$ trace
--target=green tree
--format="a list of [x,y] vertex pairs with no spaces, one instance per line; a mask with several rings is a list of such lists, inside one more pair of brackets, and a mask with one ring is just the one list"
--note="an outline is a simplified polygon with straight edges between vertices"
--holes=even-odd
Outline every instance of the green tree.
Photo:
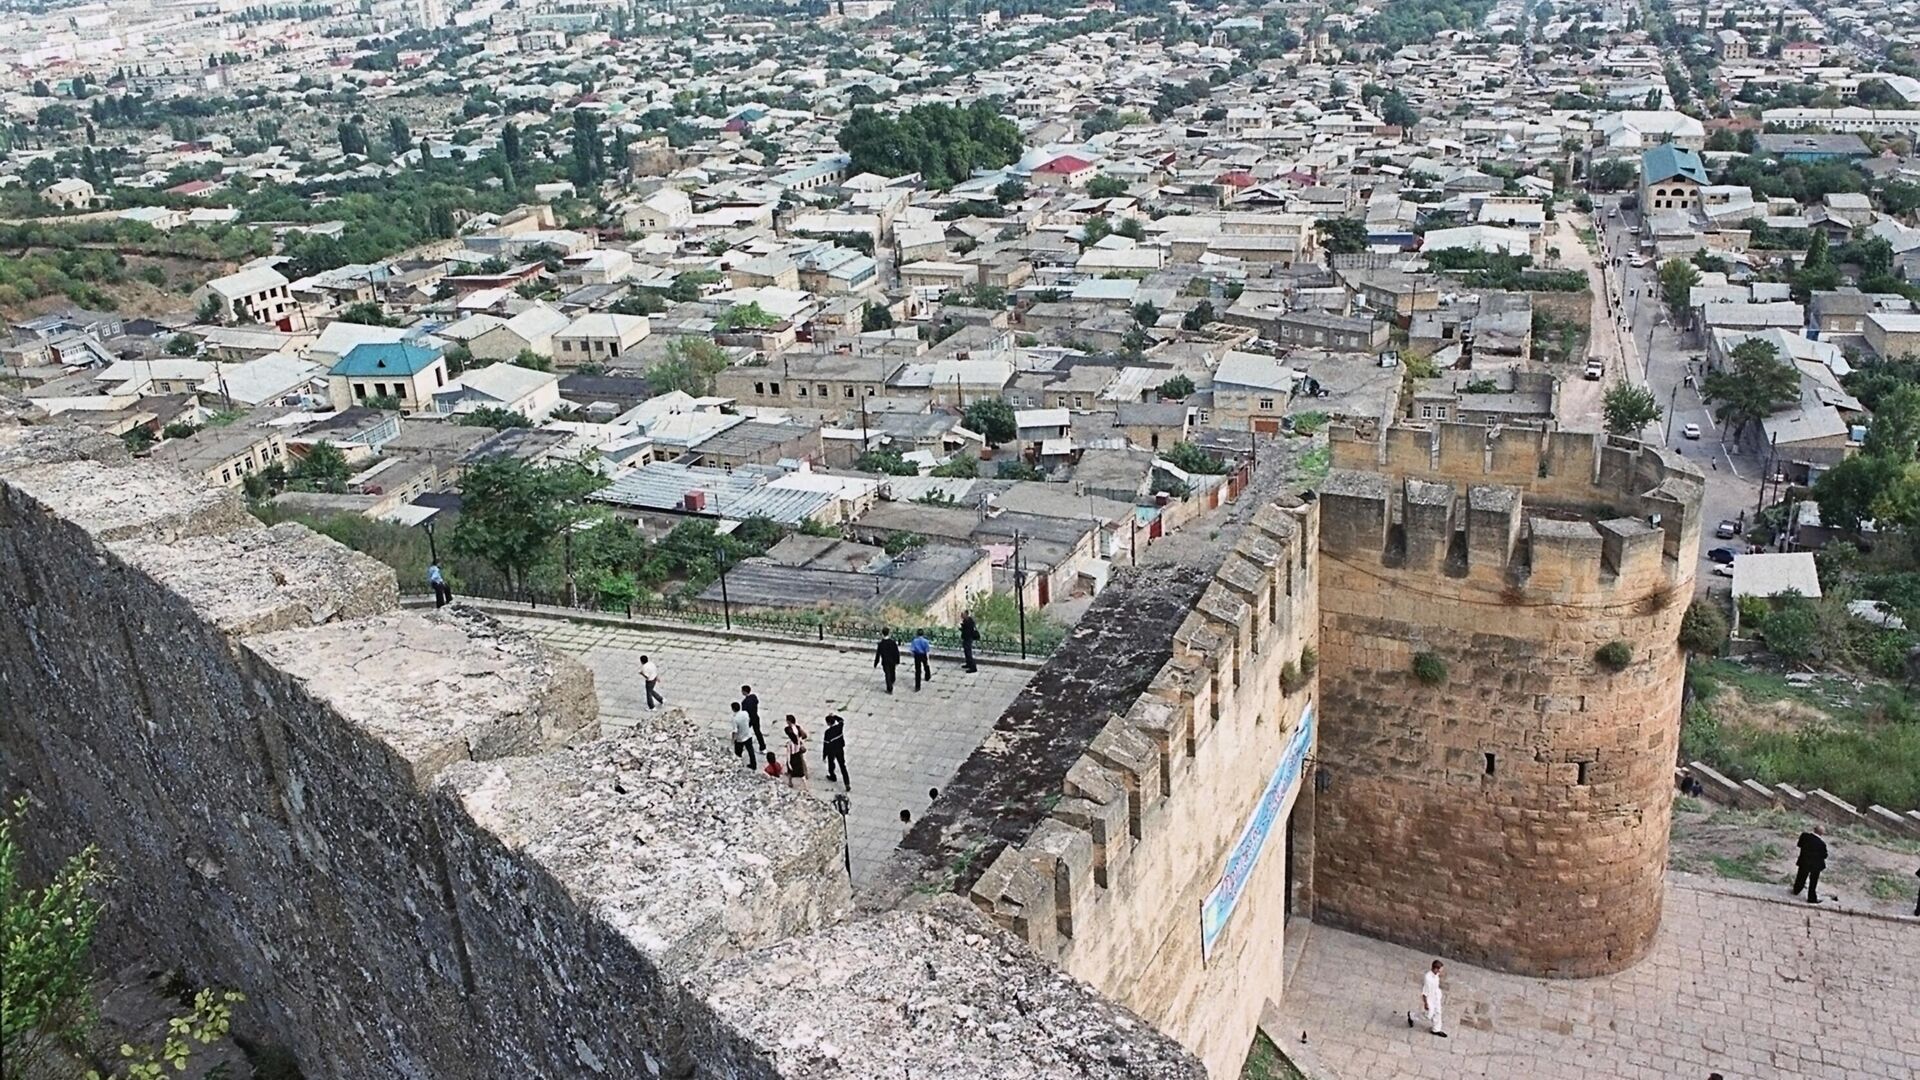
[[708,339],[683,336],[674,339],[668,346],[662,358],[647,369],[646,376],[649,387],[657,393],[679,390],[696,397],[714,394],[716,376],[730,365],[726,350]]
[[951,458],[946,462],[932,469],[928,475],[943,478],[975,478],[978,474],[978,460],[972,456],[961,454]]
[[450,543],[454,554],[482,559],[499,571],[512,588],[524,586],[527,572],[540,561],[551,541],[578,520],[585,497],[605,484],[605,477],[577,462],[551,468],[536,466],[514,459],[493,459],[473,466],[462,479],[462,513]]
[[1920,385],[1907,384],[1882,395],[1874,407],[1863,449],[1865,455],[1885,458],[1903,465],[1913,461],[1920,446]]
[[1219,457],[1206,451],[1192,443],[1183,441],[1175,444],[1160,455],[1164,460],[1185,472],[1196,475],[1225,475],[1229,470],[1227,464]]
[[1596,163],[1590,171],[1588,179],[1593,190],[1600,192],[1613,192],[1622,190],[1634,183],[1635,171],[1632,165],[1622,160],[1614,159]]
[[1017,437],[1018,431],[1013,407],[1001,399],[989,397],[977,399],[966,407],[963,414],[963,424],[967,429],[983,436],[989,446],[998,446],[1012,441]]
[[1813,496],[1820,509],[1822,526],[1846,532],[1857,532],[1863,522],[1874,518],[1878,506],[1889,489],[1902,478],[1903,466],[1890,458],[1863,453],[1843,460],[1824,473],[1814,484]]
[[764,309],[757,301],[750,301],[744,304],[735,304],[727,308],[716,321],[716,329],[724,333],[739,329],[757,329],[775,326],[780,322],[778,318]]
[[916,465],[906,462],[899,451],[891,449],[867,450],[855,462],[855,470],[876,474],[902,476],[919,476],[919,470]]
[[1604,424],[1607,432],[1618,435],[1636,435],[1648,424],[1659,419],[1663,412],[1649,387],[1632,385],[1623,381],[1616,383],[1608,389],[1603,399]]
[[1045,474],[1032,464],[1016,458],[1010,458],[999,461],[996,470],[996,478],[1006,480],[1029,481],[1045,481]]
[[1729,369],[1708,374],[1701,382],[1702,395],[1714,405],[1715,417],[1738,434],[1799,398],[1799,375],[1797,370],[1780,359],[1774,344],[1753,337],[1732,349]]
[[501,144],[502,155],[508,165],[518,165],[523,161],[520,130],[517,124],[508,122],[502,131]]
[[1764,617],[1760,630],[1769,650],[1782,659],[1791,662],[1802,662],[1818,658],[1824,650],[1819,618],[1814,603],[1796,590],[1790,589],[1773,597],[1774,608]]
[[891,309],[885,305],[869,303],[862,310],[862,332],[870,332],[889,329],[894,326],[895,320]]
[[386,314],[381,304],[375,301],[361,301],[345,306],[338,315],[339,321],[367,325],[387,327],[397,326],[399,322]]
[[533,426],[531,420],[520,412],[498,407],[489,406],[477,409],[464,415],[457,421],[458,425],[489,428],[497,431],[509,428],[525,428]]
[[1676,320],[1682,319],[1688,309],[1691,291],[1700,282],[1700,274],[1690,261],[1676,257],[1668,260],[1661,265],[1658,275],[1662,299]]
[[1096,214],[1091,216],[1083,223],[1081,243],[1083,248],[1090,248],[1112,233],[1112,224],[1109,218],[1103,214]]
[[1192,379],[1184,374],[1178,374],[1164,381],[1157,389],[1158,396],[1170,400],[1182,400],[1192,395],[1196,388]]
[[198,339],[186,333],[178,333],[169,338],[164,350],[170,355],[177,356],[192,356],[198,349]]
[[1181,323],[1183,329],[1189,331],[1198,331],[1215,319],[1215,313],[1210,300],[1202,299],[1183,316]]
[[1103,175],[1094,178],[1087,187],[1088,197],[1099,199],[1117,198],[1126,195],[1128,188],[1127,182],[1118,177]]
[[1143,300],[1133,306],[1132,311],[1133,318],[1138,325],[1144,327],[1151,327],[1159,320],[1161,312],[1151,301]]
[[1345,254],[1365,251],[1367,246],[1367,230],[1364,222],[1351,218],[1326,218],[1316,221],[1315,228],[1321,239],[1322,245],[1329,254]]
[[351,468],[342,451],[331,442],[322,441],[313,445],[292,471],[292,478],[307,490],[331,493],[344,493]]
[[1384,95],[1379,110],[1380,116],[1386,123],[1405,129],[1410,129],[1420,121],[1420,114],[1400,91],[1394,90]]
[[1027,192],[1026,184],[1017,179],[1009,178],[996,186],[994,194],[997,201],[1003,205],[1010,205],[1025,199]]
[[[404,118],[398,115],[391,115],[388,120],[388,143],[390,152],[396,156],[412,147],[412,137],[408,126]],[[426,156],[423,150],[423,162]]]

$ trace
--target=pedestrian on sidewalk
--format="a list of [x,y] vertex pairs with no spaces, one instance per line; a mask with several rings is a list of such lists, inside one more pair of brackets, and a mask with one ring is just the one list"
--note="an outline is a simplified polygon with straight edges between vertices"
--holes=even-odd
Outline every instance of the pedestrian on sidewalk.
[[[1914,913],[1915,917],[1920,917],[1920,894],[1916,894],[1916,901]],[[1920,877],[1920,870],[1916,870],[1916,877]]]
[[897,667],[900,660],[900,648],[891,631],[885,629],[876,647],[874,666],[883,670],[885,681],[885,689],[888,694],[894,693]]
[[646,696],[646,707],[650,710],[665,702],[658,690],[659,673],[657,667],[646,654],[640,657],[640,673],[642,677]]
[[748,715],[738,702],[730,703],[733,746],[736,756],[743,758],[747,768],[751,771],[755,771],[757,767],[753,738],[753,730],[749,722]]
[[[1441,960],[1435,959],[1424,976],[1421,994],[1422,1014],[1429,1024],[1431,1034],[1444,1038],[1449,1037],[1443,1029],[1442,1013],[1444,993],[1441,982],[1444,965]],[[1408,1027],[1414,1027],[1414,1015],[1410,1010],[1407,1014]]]
[[436,608],[445,606],[452,600],[452,590],[445,580],[440,565],[436,561],[429,565],[427,572],[427,579],[435,598]]
[[965,671],[971,673],[977,671],[974,653],[975,644],[981,636],[972,612],[965,612],[962,617],[959,632],[963,653]]
[[767,751],[767,744],[763,733],[759,710],[759,699],[749,685],[741,685],[741,708],[747,713],[752,731],[758,743],[759,750],[763,752]]
[[1798,839],[1797,872],[1791,894],[1798,896],[1805,887],[1807,903],[1817,904],[1821,902],[1818,892],[1818,880],[1827,860],[1828,850],[1823,837],[1823,827],[1815,825],[1810,832],[1803,832]]
[[850,774],[845,757],[844,719],[836,714],[828,714],[825,719],[825,730],[823,736],[823,756],[828,772],[828,782],[842,781],[845,791],[850,792]]
[[805,756],[808,733],[799,723],[793,714],[788,714],[785,719],[784,731],[788,742],[787,778],[789,786],[805,791],[809,791],[808,773]]
[[918,631],[910,643],[910,649],[914,664],[915,690],[920,691],[924,675],[924,681],[931,682],[931,669],[930,665],[931,643],[923,631]]

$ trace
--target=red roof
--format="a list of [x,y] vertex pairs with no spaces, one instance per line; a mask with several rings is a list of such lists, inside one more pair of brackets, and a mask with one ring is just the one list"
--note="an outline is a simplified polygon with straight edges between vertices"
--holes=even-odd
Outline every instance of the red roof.
[[1248,171],[1229,171],[1218,176],[1215,183],[1238,188],[1252,187],[1255,182],[1254,178]]
[[216,185],[204,179],[197,179],[188,181],[166,190],[167,194],[183,195],[188,196],[201,194],[215,189]]
[[1069,174],[1085,170],[1092,167],[1092,163],[1072,155],[1063,155],[1034,170],[1038,173],[1046,173]]

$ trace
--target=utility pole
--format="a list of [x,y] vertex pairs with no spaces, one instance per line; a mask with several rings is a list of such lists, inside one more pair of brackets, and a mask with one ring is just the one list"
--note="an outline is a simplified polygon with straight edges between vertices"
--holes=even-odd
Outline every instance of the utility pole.
[[1670,443],[1673,420],[1674,405],[1677,400],[1677,394],[1680,384],[1676,382],[1670,395],[1670,401],[1666,417],[1665,434],[1663,438],[1663,443]]
[[730,609],[730,602],[727,589],[727,580],[726,576],[727,562],[724,549],[716,546],[716,558],[719,568],[719,573],[723,605],[723,621],[725,629],[731,630]]
[[1018,614],[1021,651],[1022,659],[1026,659],[1028,655],[1024,593],[1025,577],[1021,560],[1021,534],[1016,530],[1014,534],[1014,579]]
[[1777,452],[1777,432],[1770,439],[1768,456],[1761,480],[1759,501],[1756,506],[1756,522],[1765,507],[1767,488],[1774,473],[1775,456]]

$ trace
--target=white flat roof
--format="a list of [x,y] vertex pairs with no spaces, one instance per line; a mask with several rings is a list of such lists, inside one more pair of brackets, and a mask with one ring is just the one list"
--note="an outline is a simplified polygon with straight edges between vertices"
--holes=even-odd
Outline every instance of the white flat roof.
[[1733,563],[1733,595],[1737,599],[1744,596],[1771,597],[1794,589],[1807,598],[1817,598],[1822,595],[1814,555],[1810,552],[1738,554]]

